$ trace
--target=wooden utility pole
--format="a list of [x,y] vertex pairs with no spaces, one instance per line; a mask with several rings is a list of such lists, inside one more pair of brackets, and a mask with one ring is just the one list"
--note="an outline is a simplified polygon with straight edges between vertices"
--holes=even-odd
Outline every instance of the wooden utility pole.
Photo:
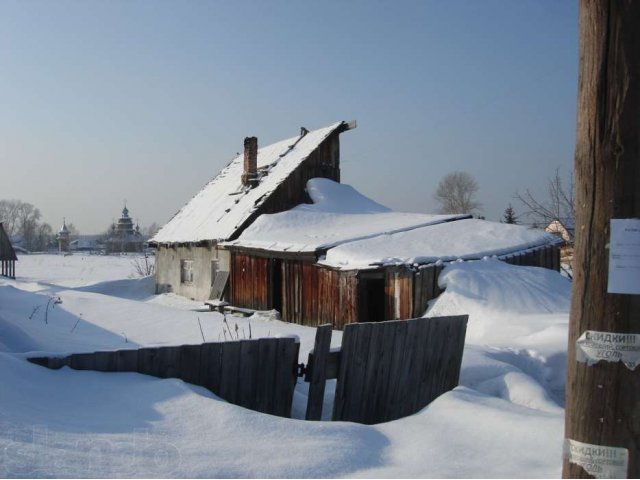
[[[583,467],[566,459],[567,452],[578,455],[593,455],[594,462],[600,459],[598,478],[608,474],[607,459],[628,464],[626,475],[630,478],[640,478],[640,365],[633,370],[622,363],[602,360],[590,366],[576,361],[576,341],[587,331],[605,332],[619,337],[599,337],[611,341],[622,338],[619,334],[640,334],[640,295],[608,293],[609,246],[611,218],[640,218],[640,0],[580,0],[579,24],[580,30],[580,56],[576,153],[575,158],[576,205],[576,240],[574,256],[574,275],[569,337],[565,435],[565,459],[562,477],[577,478],[591,478]],[[613,447],[627,449],[626,453],[597,447]],[[596,447],[580,446],[575,441]]]

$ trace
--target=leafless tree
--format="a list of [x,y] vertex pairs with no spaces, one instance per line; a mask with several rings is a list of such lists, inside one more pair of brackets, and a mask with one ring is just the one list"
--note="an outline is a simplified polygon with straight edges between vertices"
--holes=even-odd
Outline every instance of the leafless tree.
[[434,197],[440,204],[440,212],[444,214],[473,213],[477,213],[481,207],[481,203],[475,200],[475,195],[478,190],[478,186],[475,180],[469,173],[461,171],[456,171],[446,175],[439,183]]
[[0,200],[0,219],[3,221],[5,229],[10,237],[22,236],[22,242],[24,247],[28,249],[33,249],[37,240],[37,230],[41,216],[39,209],[28,203],[18,200]]
[[53,233],[52,227],[47,223],[43,223],[37,226],[36,235],[34,245],[34,250],[39,251],[46,251],[54,238]]
[[21,202],[17,200],[0,200],[0,219],[3,223],[4,228],[7,234],[11,237],[18,234],[18,229],[19,205]]
[[150,238],[152,237],[159,231],[160,227],[156,222],[153,222],[152,224],[142,230],[145,237]]
[[133,257],[132,263],[135,272],[138,276],[143,277],[149,276],[155,274],[155,264],[154,257],[145,252],[143,256],[137,255]]
[[521,202],[527,210],[523,213],[530,217],[535,223],[545,225],[557,219],[575,218],[574,191],[573,180],[572,176],[567,186],[563,181],[557,168],[554,177],[550,178],[548,182],[548,196],[546,200],[541,200],[537,198],[527,189],[523,194],[516,192],[515,198]]

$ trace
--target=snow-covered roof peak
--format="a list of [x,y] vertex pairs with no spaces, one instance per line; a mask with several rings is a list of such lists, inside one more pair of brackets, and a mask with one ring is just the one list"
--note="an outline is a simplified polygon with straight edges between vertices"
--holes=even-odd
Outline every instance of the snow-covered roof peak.
[[316,150],[321,143],[335,131],[344,126],[345,122],[337,122],[327,127],[312,131],[302,131],[300,135],[260,148],[257,157],[257,183],[255,187],[244,186],[241,181],[243,171],[244,155],[240,155],[233,160],[174,216],[150,241],[156,243],[189,243],[207,240],[215,240],[219,241],[229,239],[289,176],[292,172]]

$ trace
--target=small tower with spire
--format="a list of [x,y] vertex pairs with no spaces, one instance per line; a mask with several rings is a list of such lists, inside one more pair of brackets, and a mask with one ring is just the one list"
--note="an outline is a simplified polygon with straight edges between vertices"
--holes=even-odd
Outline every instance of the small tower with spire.
[[58,233],[57,234],[58,245],[59,247],[59,252],[68,252],[69,250],[70,238],[70,234],[69,230],[66,225],[66,218],[63,218],[63,224]]
[[114,253],[139,252],[143,250],[143,237],[141,234],[139,224],[135,225],[131,216],[125,200],[122,215],[117,221],[112,223],[107,241],[107,253]]

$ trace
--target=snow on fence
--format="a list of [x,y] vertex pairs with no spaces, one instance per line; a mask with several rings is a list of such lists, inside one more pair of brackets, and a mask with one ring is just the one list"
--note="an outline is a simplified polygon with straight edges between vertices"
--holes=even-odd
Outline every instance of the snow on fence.
[[292,400],[297,376],[297,364],[299,345],[294,338],[263,338],[254,340],[245,340],[170,347],[154,347],[135,350],[124,350],[74,354],[61,358],[30,358],[31,362],[50,368],[57,369],[66,366],[78,370],[93,370],[107,372],[136,372],[163,378],[179,378],[189,383],[202,386],[229,402],[240,406],[265,413],[286,417],[290,417]]

